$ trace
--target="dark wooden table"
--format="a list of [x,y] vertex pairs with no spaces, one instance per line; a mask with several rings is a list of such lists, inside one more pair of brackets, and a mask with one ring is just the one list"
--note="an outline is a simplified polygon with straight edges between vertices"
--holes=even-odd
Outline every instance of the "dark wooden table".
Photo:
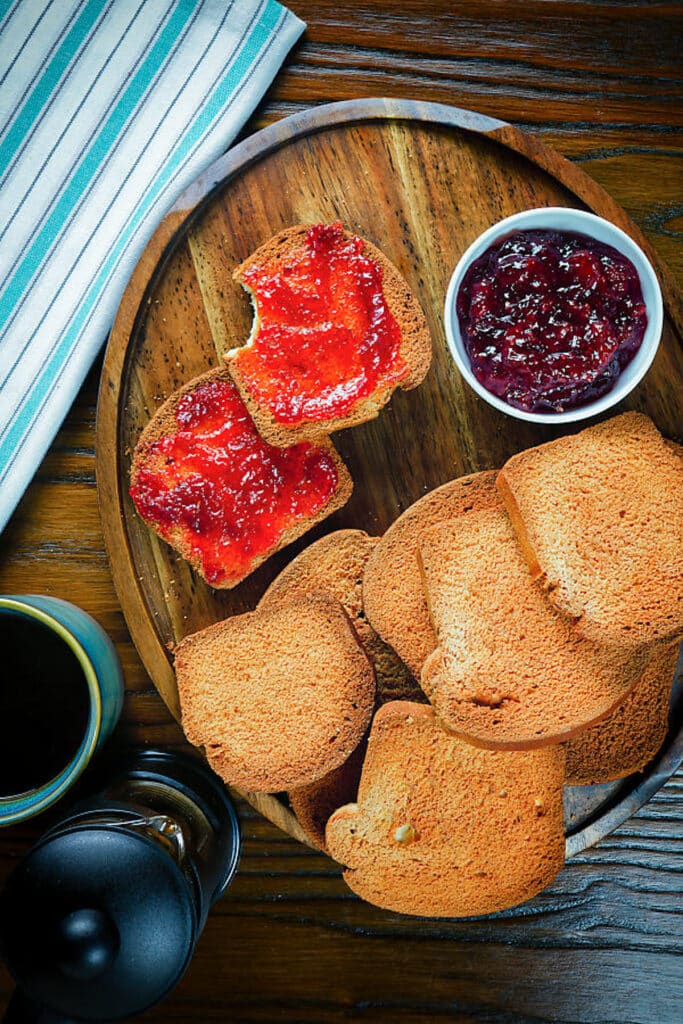
[[[364,905],[348,892],[337,868],[328,858],[305,848],[240,804],[245,849],[236,882],[212,913],[189,971],[169,1001],[141,1018],[160,1022],[335,1021],[358,1020],[411,1024],[433,1018],[451,1021],[645,1022],[678,1024],[683,1018],[683,920],[681,913],[683,773],[677,774],[643,810],[600,845],[570,862],[550,890],[518,911],[479,921],[447,923],[411,920]],[[401,96],[451,103],[504,119],[537,134],[584,168],[620,202],[646,234],[679,283],[683,278],[683,235],[680,61],[681,4],[608,0],[604,2],[405,0],[401,1],[291,0],[290,6],[310,27],[245,131],[315,104],[364,96]],[[94,433],[99,363],[93,370],[34,481],[0,541],[0,593],[44,592],[72,600],[94,615],[114,639],[124,664],[127,689],[124,716],[111,743],[183,746],[183,737],[147,678],[129,637],[111,581],[98,517],[94,470]],[[0,882],[49,822],[45,818],[0,832]],[[6,1004],[12,981],[0,967],[0,1008]]]

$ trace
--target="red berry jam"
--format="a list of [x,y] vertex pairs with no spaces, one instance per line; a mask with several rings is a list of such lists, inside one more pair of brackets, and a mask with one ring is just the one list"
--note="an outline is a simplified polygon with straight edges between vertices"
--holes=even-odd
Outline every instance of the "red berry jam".
[[237,355],[238,366],[251,394],[260,405],[267,407],[278,422],[288,425],[345,417],[360,400],[399,381],[409,370],[400,353],[401,333],[383,295],[383,269],[363,252],[363,239],[345,236],[341,223],[329,225],[317,224],[308,229],[304,243],[276,267],[266,264],[253,266],[243,275],[244,284],[252,291],[260,322],[253,343]]
[[515,407],[528,412],[559,412],[581,406],[608,392],[641,345],[648,319],[637,272],[630,260],[613,248],[582,234],[547,230],[531,230],[515,233],[494,245],[468,268],[458,292],[456,307],[461,334],[475,377],[489,391]]
[[169,540],[181,529],[208,582],[218,586],[241,579],[248,571],[253,560],[275,548],[284,533],[302,519],[316,514],[334,494],[338,481],[337,467],[330,451],[304,442],[284,449],[270,446],[260,437],[235,386],[227,379],[208,381],[180,400],[174,415],[179,429],[151,445],[130,491],[139,514]]

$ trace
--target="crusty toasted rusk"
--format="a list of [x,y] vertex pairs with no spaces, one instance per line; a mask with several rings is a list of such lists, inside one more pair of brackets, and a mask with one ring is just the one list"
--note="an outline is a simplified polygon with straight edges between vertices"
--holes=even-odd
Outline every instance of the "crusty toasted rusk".
[[601,643],[635,647],[676,635],[683,630],[683,463],[674,448],[665,442],[649,417],[630,411],[580,432],[520,453],[505,463],[497,482],[534,577],[542,577],[551,600],[563,611],[576,619],[576,627],[583,635]]
[[667,732],[671,692],[681,641],[677,639],[656,646],[635,686],[620,705],[603,721],[581,732],[566,743],[568,785],[588,785],[609,782],[643,770],[661,748]]
[[562,741],[608,714],[634,685],[646,658],[646,652],[600,647],[577,634],[570,619],[549,603],[541,586],[533,580],[502,504],[498,509],[474,510],[450,522],[434,526],[422,534],[420,554],[429,606],[439,645],[423,666],[421,684],[443,724],[452,731],[480,745],[512,749],[542,746]]
[[343,763],[356,747],[368,726],[375,697],[374,672],[341,605],[327,595],[311,595],[278,607],[235,616],[185,638],[174,653],[184,732],[192,744],[203,746],[211,766],[229,784],[256,791],[276,792],[313,782]]
[[560,746],[523,752],[481,750],[442,730],[431,708],[408,702],[392,702],[381,707],[373,721],[357,801],[333,813],[325,829],[329,853],[345,867],[344,880],[357,895],[379,907],[403,913],[437,917],[461,917],[495,912],[527,900],[549,884],[565,862],[562,799],[565,754]]
[[[299,224],[284,230],[263,244],[234,271],[233,277],[250,295],[254,308],[254,322],[249,340],[242,348],[230,350],[225,357],[232,375],[261,434],[274,445],[287,446],[295,441],[315,439],[331,432],[356,425],[376,417],[398,387],[408,390],[418,386],[425,377],[431,362],[431,338],[425,316],[418,301],[400,272],[376,246],[362,238],[362,253],[380,266],[382,273],[382,287],[388,308],[401,330],[400,355],[405,364],[405,374],[358,400],[344,416],[324,419],[307,418],[293,424],[280,422],[263,403],[257,401],[242,369],[243,358],[258,333],[260,322],[258,303],[253,291],[244,280],[245,274],[254,268],[263,268],[273,274],[285,269],[305,246],[307,234],[312,226]],[[344,230],[344,238],[358,237]],[[346,382],[339,380],[339,388]]]
[[303,830],[313,843],[326,852],[325,830],[327,821],[336,809],[356,800],[360,778],[367,745],[367,737],[364,737],[348,759],[339,767],[315,782],[290,790],[288,796],[291,808]]
[[362,583],[365,566],[378,540],[360,529],[345,529],[326,535],[303,550],[279,575],[267,589],[259,604],[259,608],[269,608],[288,601],[294,596],[319,591],[326,592],[341,602],[375,668],[378,700],[382,702],[392,699],[420,699],[422,692],[400,659],[378,636],[367,620],[363,607]]
[[[135,488],[142,468],[154,469],[162,457],[155,448],[156,443],[165,437],[175,434],[179,428],[175,414],[182,397],[216,381],[235,387],[227,368],[215,368],[194,379],[169,397],[157,411],[141,434],[134,453],[131,471],[131,489]],[[246,568],[231,575],[226,566],[226,576],[218,580],[207,580],[214,589],[231,589],[252,572],[276,551],[284,547],[343,506],[351,495],[353,485],[349,472],[329,439],[320,439],[317,446],[330,454],[334,462],[338,478],[336,490],[321,509],[309,517],[293,517],[292,523],[269,550],[252,558]],[[184,525],[172,526],[167,532],[158,523],[145,519],[146,524],[182,555],[199,574],[205,578],[205,568],[201,555]]]
[[373,551],[368,561],[363,580],[363,599],[366,615],[375,630],[397,653],[417,678],[426,658],[436,647],[436,638],[429,616],[417,554],[419,539],[423,530],[435,524],[457,517],[471,509],[498,506],[499,502],[495,487],[495,472],[488,471],[473,474],[447,483],[430,492],[411,506],[390,526]]

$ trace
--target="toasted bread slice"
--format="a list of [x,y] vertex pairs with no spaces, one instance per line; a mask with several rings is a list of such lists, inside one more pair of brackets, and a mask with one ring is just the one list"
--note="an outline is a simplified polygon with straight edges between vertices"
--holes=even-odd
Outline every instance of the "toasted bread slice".
[[[131,468],[131,494],[139,513],[151,529],[180,553],[214,589],[232,588],[272,555],[344,505],[354,488],[348,471],[329,439],[321,440],[316,446],[300,445],[284,450],[270,446],[260,438],[226,368],[216,368],[196,378],[168,398],[145,427],[136,447]],[[221,499],[216,513],[216,495],[205,473],[215,471]],[[247,455],[252,469],[248,475],[241,469]],[[217,426],[224,430],[225,440],[222,444]],[[198,412],[191,411],[188,403],[197,403]],[[237,456],[233,453],[236,439],[240,445]],[[251,521],[245,525],[245,508]],[[254,469],[255,460],[260,461],[260,469]]]
[[533,581],[503,506],[498,509],[474,510],[453,521],[433,527],[421,535],[420,554],[429,606],[439,645],[422,668],[421,684],[444,726],[474,743],[499,748],[528,748],[557,743],[607,715],[633,687],[646,658],[646,653],[601,648],[577,634],[571,621],[549,603],[540,585]]
[[328,853],[325,837],[326,824],[333,812],[342,806],[356,800],[367,744],[367,735],[342,765],[315,782],[290,790],[288,796],[291,808],[303,830],[312,842],[321,849]]
[[397,653],[417,678],[423,663],[436,646],[436,638],[429,616],[417,554],[421,532],[433,525],[459,516],[471,509],[499,506],[499,500],[495,487],[495,472],[480,472],[447,483],[430,492],[411,506],[391,525],[370,555],[363,578],[363,600],[367,618],[376,631]]
[[355,893],[376,906],[406,914],[440,917],[461,917],[494,912],[523,902],[548,885],[564,863],[563,796],[564,754],[560,746],[525,752],[481,750],[441,730],[432,709],[409,701],[384,704],[373,720],[357,801],[334,812],[325,829],[330,854],[345,866],[344,879]]
[[361,530],[347,529],[330,533],[304,549],[279,575],[271,584],[260,601],[259,608],[269,608],[289,601],[292,597],[318,591],[325,592],[340,601],[349,616],[358,636],[375,668],[378,700],[382,702],[394,699],[420,699],[422,692],[400,659],[378,636],[367,620],[363,606],[362,583],[365,566],[378,540]]
[[[377,702],[383,703],[389,700],[404,699],[426,700],[420,688],[396,654],[377,636],[364,615],[362,597],[362,579],[366,563],[378,539],[361,530],[349,529],[331,533],[304,549],[275,579],[262,597],[259,608],[271,608],[288,602],[294,597],[322,590],[340,601],[348,615],[361,642],[374,666],[377,684]],[[313,843],[325,850],[325,823],[336,808],[355,800],[366,745],[363,741],[344,764],[318,781],[288,792],[290,805],[301,826]]]
[[[274,445],[287,446],[295,441],[310,440],[375,418],[397,387],[412,389],[424,379],[431,361],[431,337],[422,309],[398,270],[376,246],[343,230],[341,225],[295,225],[267,241],[235,270],[233,278],[249,292],[254,308],[254,322],[248,344],[225,354],[229,369],[262,436]],[[372,280],[384,299],[369,304],[370,312],[363,307],[362,292],[355,294],[354,281],[360,277],[366,290]],[[383,333],[388,330],[394,334],[387,365],[378,369]],[[324,258],[327,262],[322,272],[310,261]],[[320,237],[333,256],[322,256]],[[367,318],[380,316],[377,325]],[[267,313],[262,307],[266,295]]]
[[600,643],[635,647],[677,635],[683,631],[683,462],[646,415],[630,412],[514,456],[503,468],[497,481],[532,572],[543,580],[551,600],[565,613],[575,618],[580,633]]
[[356,747],[368,726],[375,698],[374,672],[340,603],[326,595],[311,595],[278,607],[235,616],[185,638],[174,652],[183,727],[189,741],[204,748],[211,766],[229,784],[255,791],[276,792],[313,782],[342,764]]
[[621,704],[603,721],[581,732],[566,743],[568,785],[590,785],[613,781],[643,770],[662,747],[667,731],[671,691],[679,652],[680,642],[676,640],[657,645],[636,684]]

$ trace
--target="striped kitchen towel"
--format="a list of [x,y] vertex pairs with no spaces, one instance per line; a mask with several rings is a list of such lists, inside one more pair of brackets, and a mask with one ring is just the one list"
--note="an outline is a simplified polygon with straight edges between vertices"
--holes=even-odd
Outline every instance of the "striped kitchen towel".
[[227,148],[264,93],[305,24],[274,0],[0,0],[0,531],[4,527],[56,433],[110,327],[125,284],[156,225],[186,186]]

